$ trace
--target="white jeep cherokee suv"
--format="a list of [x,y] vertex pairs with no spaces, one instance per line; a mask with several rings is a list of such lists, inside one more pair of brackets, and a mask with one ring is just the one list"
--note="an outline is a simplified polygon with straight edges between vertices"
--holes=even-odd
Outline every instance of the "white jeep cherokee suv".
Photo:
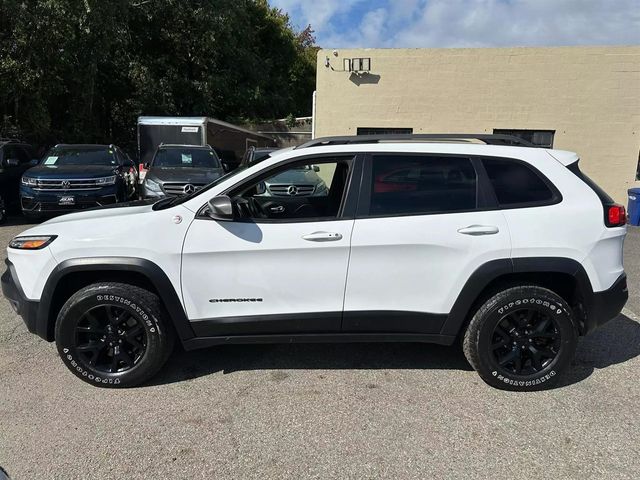
[[[34,334],[56,343],[62,360],[75,375],[94,385],[109,387],[137,385],[159,372],[177,340],[187,350],[227,343],[299,342],[430,342],[449,345],[460,339],[469,362],[487,384],[510,390],[534,390],[552,384],[571,362],[578,338],[619,314],[628,296],[622,257],[626,212],[580,171],[576,153],[519,146],[513,137],[482,135],[336,137],[316,140],[243,170],[232,172],[190,196],[68,214],[30,229],[9,244],[7,270],[2,277],[3,292]],[[291,196],[260,196],[259,187],[290,170],[311,167],[328,187],[325,195],[303,195],[294,183]]]

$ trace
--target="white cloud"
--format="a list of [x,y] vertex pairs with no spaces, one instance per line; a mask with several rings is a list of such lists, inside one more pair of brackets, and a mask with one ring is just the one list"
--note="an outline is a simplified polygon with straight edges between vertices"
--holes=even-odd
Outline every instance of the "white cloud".
[[418,47],[497,46],[602,44],[640,44],[640,0],[431,0],[423,4],[420,15],[408,23],[405,28],[394,39],[395,46]]
[[381,8],[368,12],[363,18],[359,28],[360,38],[364,45],[374,43],[379,43],[388,19],[388,14],[387,10],[383,8]]
[[[473,46],[535,46],[605,44],[640,44],[640,0],[388,0],[384,1],[348,0],[272,0],[272,4],[290,13],[298,24],[310,23],[316,32],[319,44],[324,47],[450,47]],[[354,14],[359,14],[361,18],[355,19]]]

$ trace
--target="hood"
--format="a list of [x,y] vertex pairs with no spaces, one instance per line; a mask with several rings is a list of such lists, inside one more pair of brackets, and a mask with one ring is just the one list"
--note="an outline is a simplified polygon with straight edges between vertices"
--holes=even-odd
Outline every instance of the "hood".
[[90,209],[63,215],[48,220],[40,225],[45,227],[48,225],[63,223],[73,221],[91,219],[96,219],[120,216],[133,215],[149,212],[153,209],[153,204],[159,200],[144,200],[131,202],[127,202]]
[[222,168],[216,169],[211,168],[173,167],[152,167],[147,173],[147,177],[162,182],[178,182],[183,183],[206,184],[210,183],[218,178],[224,173]]
[[113,175],[117,170],[118,166],[74,165],[67,166],[45,165],[38,165],[25,172],[26,176],[30,178],[47,179],[86,179],[98,178]]

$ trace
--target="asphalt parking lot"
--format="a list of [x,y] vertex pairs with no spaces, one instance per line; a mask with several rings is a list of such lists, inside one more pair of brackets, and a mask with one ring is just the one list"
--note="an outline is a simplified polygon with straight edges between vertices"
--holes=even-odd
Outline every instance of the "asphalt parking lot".
[[[71,478],[477,478],[516,478],[539,476],[562,478],[638,478],[640,474],[640,320],[640,229],[630,228],[624,251],[631,297],[623,314],[580,342],[576,360],[560,386],[550,391],[523,394],[499,391],[486,386],[469,367],[459,349],[416,344],[288,345],[227,346],[189,353],[176,352],[154,383],[130,390],[105,390],[83,384],[62,365],[54,346],[32,335],[4,299],[0,300],[0,463],[14,479]],[[5,256],[4,245],[27,224],[0,226],[1,257]]]

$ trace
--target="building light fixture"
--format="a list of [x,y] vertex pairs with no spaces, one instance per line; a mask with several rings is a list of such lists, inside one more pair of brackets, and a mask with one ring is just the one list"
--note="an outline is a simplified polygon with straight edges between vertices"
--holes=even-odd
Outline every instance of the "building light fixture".
[[348,59],[344,59],[344,70],[350,72],[354,72],[358,73],[363,72],[369,72],[371,69],[371,58],[354,58]]

